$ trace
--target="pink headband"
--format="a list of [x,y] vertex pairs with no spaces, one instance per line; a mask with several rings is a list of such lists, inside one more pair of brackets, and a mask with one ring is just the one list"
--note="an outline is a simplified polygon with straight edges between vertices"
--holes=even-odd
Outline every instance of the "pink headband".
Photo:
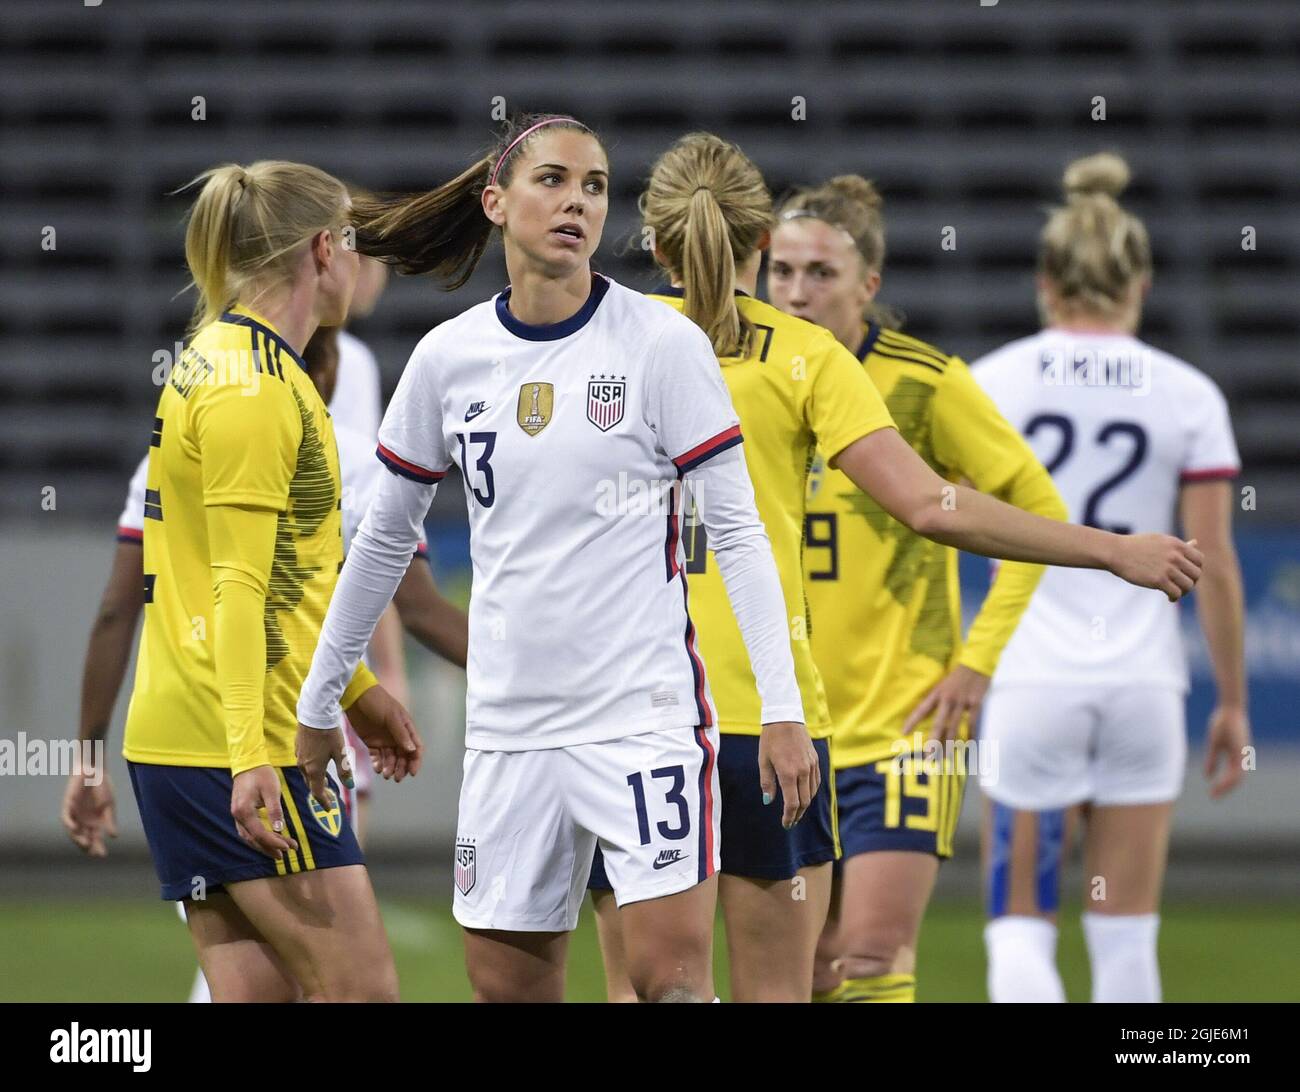
[[507,147],[498,160],[493,171],[488,185],[495,185],[500,168],[512,150],[522,141],[536,130],[546,125],[558,122],[571,122],[581,125],[574,118],[566,116],[557,116],[544,119],[531,126],[514,139]]

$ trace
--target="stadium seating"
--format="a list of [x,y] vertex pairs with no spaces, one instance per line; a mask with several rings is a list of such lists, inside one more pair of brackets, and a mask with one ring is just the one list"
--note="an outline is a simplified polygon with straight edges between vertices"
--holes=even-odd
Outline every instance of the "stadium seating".
[[[308,160],[372,188],[423,187],[457,173],[492,135],[494,95],[509,109],[574,111],[607,136],[615,180],[600,268],[645,288],[655,280],[636,233],[634,199],[654,154],[686,129],[712,129],[736,140],[763,166],[775,191],[849,170],[874,176],[886,194],[891,253],[882,297],[902,309],[915,333],[970,358],[1035,327],[1031,275],[1037,231],[1069,157],[1108,146],[1127,154],[1136,174],[1129,201],[1152,231],[1158,266],[1144,333],[1209,372],[1230,395],[1249,482],[1260,488],[1262,520],[1294,519],[1300,510],[1300,371],[1297,367],[1300,196],[1295,148],[1300,117],[1300,37],[1290,0],[1256,0],[1225,15],[1169,0],[1107,5],[1056,0],[1052,4],[746,3],[742,20],[728,4],[434,4],[321,0],[311,4],[164,2],[69,9],[55,25],[41,0],[7,0],[0,60],[6,70],[0,220],[0,510],[13,519],[38,511],[40,485],[60,484],[60,510],[108,521],[146,444],[156,395],[149,373],[181,336],[188,312],[180,221],[186,199],[166,195],[213,161],[275,156]],[[503,265],[491,255],[466,290],[447,297],[423,282],[395,284],[364,333],[378,350],[390,392],[411,345],[428,327],[502,287]],[[940,249],[942,227],[956,227],[956,250]],[[1091,120],[1096,95],[1105,96],[1107,121]],[[56,250],[40,248],[45,225],[56,228]],[[1256,229],[1257,250],[1241,250],[1244,227]],[[795,96],[806,100],[806,121],[791,118]],[[206,120],[193,120],[194,96],[203,96]]]

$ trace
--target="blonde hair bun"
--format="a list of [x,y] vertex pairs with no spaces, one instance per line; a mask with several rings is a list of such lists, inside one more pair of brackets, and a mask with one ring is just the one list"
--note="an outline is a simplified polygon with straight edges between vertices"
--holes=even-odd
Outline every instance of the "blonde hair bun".
[[826,182],[824,187],[849,200],[855,201],[869,209],[881,209],[885,200],[872,181],[855,174],[847,174],[833,177]]
[[1102,194],[1117,198],[1129,184],[1131,173],[1126,161],[1116,153],[1107,151],[1076,159],[1067,166],[1063,178],[1063,187],[1066,197]]

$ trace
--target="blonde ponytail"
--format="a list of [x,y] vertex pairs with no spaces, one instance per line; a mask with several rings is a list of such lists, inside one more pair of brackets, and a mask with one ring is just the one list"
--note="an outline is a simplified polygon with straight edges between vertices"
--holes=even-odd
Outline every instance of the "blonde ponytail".
[[198,297],[190,328],[191,333],[217,319],[223,311],[257,285],[264,289],[291,277],[297,249],[322,230],[343,229],[348,217],[348,192],[341,181],[313,166],[283,161],[258,161],[247,167],[229,163],[203,172],[181,189],[202,183],[201,189],[191,208],[185,243],[186,259]]
[[748,259],[774,224],[771,196],[759,170],[737,146],[705,132],[686,135],[658,158],[639,202],[645,225],[652,230],[655,245],[670,274],[682,282],[684,313],[708,335],[718,358],[746,355],[753,341],[754,327],[735,306],[736,267]]
[[680,274],[683,288],[683,312],[706,332],[720,356],[728,356],[738,352],[746,340],[742,317],[734,302],[736,265],[723,213],[711,191],[702,186],[693,193],[688,204],[682,245]]

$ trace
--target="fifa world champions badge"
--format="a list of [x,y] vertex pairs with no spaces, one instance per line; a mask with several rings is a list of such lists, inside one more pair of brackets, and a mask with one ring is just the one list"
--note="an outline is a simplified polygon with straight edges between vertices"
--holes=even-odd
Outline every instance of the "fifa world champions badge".
[[534,436],[541,432],[551,421],[554,410],[554,385],[547,382],[530,382],[521,385],[517,408],[517,422],[528,435]]

